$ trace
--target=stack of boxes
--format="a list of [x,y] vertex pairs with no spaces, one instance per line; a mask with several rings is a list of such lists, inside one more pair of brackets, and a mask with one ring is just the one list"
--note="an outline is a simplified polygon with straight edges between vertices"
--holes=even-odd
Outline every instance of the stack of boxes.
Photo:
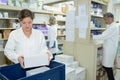
[[78,61],[74,61],[74,57],[73,56],[61,54],[62,55],[56,55],[55,57],[55,61],[62,63],[66,65],[66,80],[87,80],[85,79],[86,75],[86,69],[84,67],[80,67],[79,64],[79,62]]

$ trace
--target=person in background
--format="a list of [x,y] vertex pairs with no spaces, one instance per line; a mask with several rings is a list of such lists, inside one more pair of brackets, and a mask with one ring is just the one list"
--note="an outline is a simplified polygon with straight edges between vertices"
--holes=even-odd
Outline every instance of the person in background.
[[103,54],[102,63],[103,67],[107,73],[108,79],[109,80],[115,80],[114,77],[112,68],[114,67],[114,62],[116,54],[118,43],[119,33],[119,29],[117,24],[116,23],[115,21],[114,23],[114,17],[112,13],[108,12],[109,13],[105,13],[103,16],[103,18],[106,24],[107,24],[107,28],[106,29],[102,34],[98,35],[92,35],[93,39],[102,39],[103,41]]
[[28,9],[24,9],[22,10],[21,10],[18,16],[21,27],[19,29],[15,30],[10,33],[9,37],[4,50],[4,53],[8,58],[9,59],[13,62],[16,63],[20,63],[21,67],[24,68],[24,55],[28,55],[32,54],[36,55],[34,54],[39,54],[40,52],[40,54],[44,53],[48,54],[49,60],[50,61],[52,57],[52,55],[49,51],[46,45],[45,39],[43,34],[40,30],[36,30],[32,28],[32,24],[34,17],[33,13],[29,10]]
[[56,54],[59,50],[58,49],[57,36],[57,29],[58,25],[56,23],[56,18],[52,16],[52,17],[49,18],[49,25],[47,25],[48,29],[48,40],[49,44],[48,48],[53,55],[53,60]]

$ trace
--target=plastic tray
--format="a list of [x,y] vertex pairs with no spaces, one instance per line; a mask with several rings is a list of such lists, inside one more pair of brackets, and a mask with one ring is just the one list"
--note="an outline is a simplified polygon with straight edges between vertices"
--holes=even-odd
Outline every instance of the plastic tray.
[[26,76],[26,71],[29,70],[34,69],[36,68],[22,69],[20,66],[20,64],[15,64],[7,66],[1,67],[0,68],[0,80],[65,80],[65,65],[54,61],[51,61],[49,66],[47,66],[51,69],[42,73],[40,73],[27,77]]

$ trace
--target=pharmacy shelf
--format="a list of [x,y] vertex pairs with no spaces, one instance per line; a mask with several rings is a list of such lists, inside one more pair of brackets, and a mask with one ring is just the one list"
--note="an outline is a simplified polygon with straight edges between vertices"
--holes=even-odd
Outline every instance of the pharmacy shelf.
[[58,45],[63,45],[63,41],[58,41]]
[[0,30],[8,30],[17,29],[19,28],[0,28]]
[[[22,8],[15,6],[4,5],[0,4],[0,9],[5,10],[6,10],[19,11],[23,9],[25,8]],[[34,9],[30,11],[33,11],[35,13],[40,13],[43,14],[41,13],[48,14],[53,14],[53,11],[42,10],[38,10]]]
[[57,35],[57,37],[65,37],[67,35]]
[[39,22],[33,22],[33,24],[43,24],[45,23]]
[[1,41],[8,40],[8,38],[3,38],[1,39],[0,40]]
[[107,28],[91,28],[91,30],[105,30]]
[[11,10],[18,11],[22,9],[22,8],[15,6],[4,5],[0,4],[0,9],[7,10]]
[[92,18],[93,17],[103,18],[103,15],[95,15],[91,14]]
[[44,4],[47,5],[51,5],[64,2],[70,1],[74,1],[72,0],[44,0]]
[[107,5],[107,3],[106,3],[101,0],[92,0],[92,2],[98,3],[103,5]]
[[0,18],[1,19],[5,19],[6,21],[6,19],[10,20],[14,19],[13,20],[17,19],[16,20],[19,18]]
[[65,28],[56,28],[59,30],[65,30]]
[[66,14],[62,12],[55,12],[52,14],[57,15],[62,15],[66,16]]
[[[43,10],[35,9],[30,10],[33,11],[35,13],[48,14],[61,15],[67,15],[64,13],[55,11]],[[0,9],[2,10],[6,10],[19,11],[23,9],[25,9],[20,7],[14,6],[12,6],[0,4]],[[28,7],[28,9],[29,9],[29,8]]]
[[47,14],[53,14],[53,12],[52,11],[44,10],[30,10],[33,11],[35,13]]

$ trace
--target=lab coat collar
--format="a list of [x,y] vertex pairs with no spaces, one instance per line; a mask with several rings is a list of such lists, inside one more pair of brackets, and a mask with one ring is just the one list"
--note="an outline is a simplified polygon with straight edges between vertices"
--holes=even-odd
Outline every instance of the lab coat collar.
[[[23,36],[26,37],[23,31],[22,27],[21,26],[20,30]],[[32,27],[32,32],[29,38],[33,35],[33,33],[34,29]]]
[[115,22],[111,22],[113,23],[107,25],[107,28],[110,28],[112,24],[113,26]]

